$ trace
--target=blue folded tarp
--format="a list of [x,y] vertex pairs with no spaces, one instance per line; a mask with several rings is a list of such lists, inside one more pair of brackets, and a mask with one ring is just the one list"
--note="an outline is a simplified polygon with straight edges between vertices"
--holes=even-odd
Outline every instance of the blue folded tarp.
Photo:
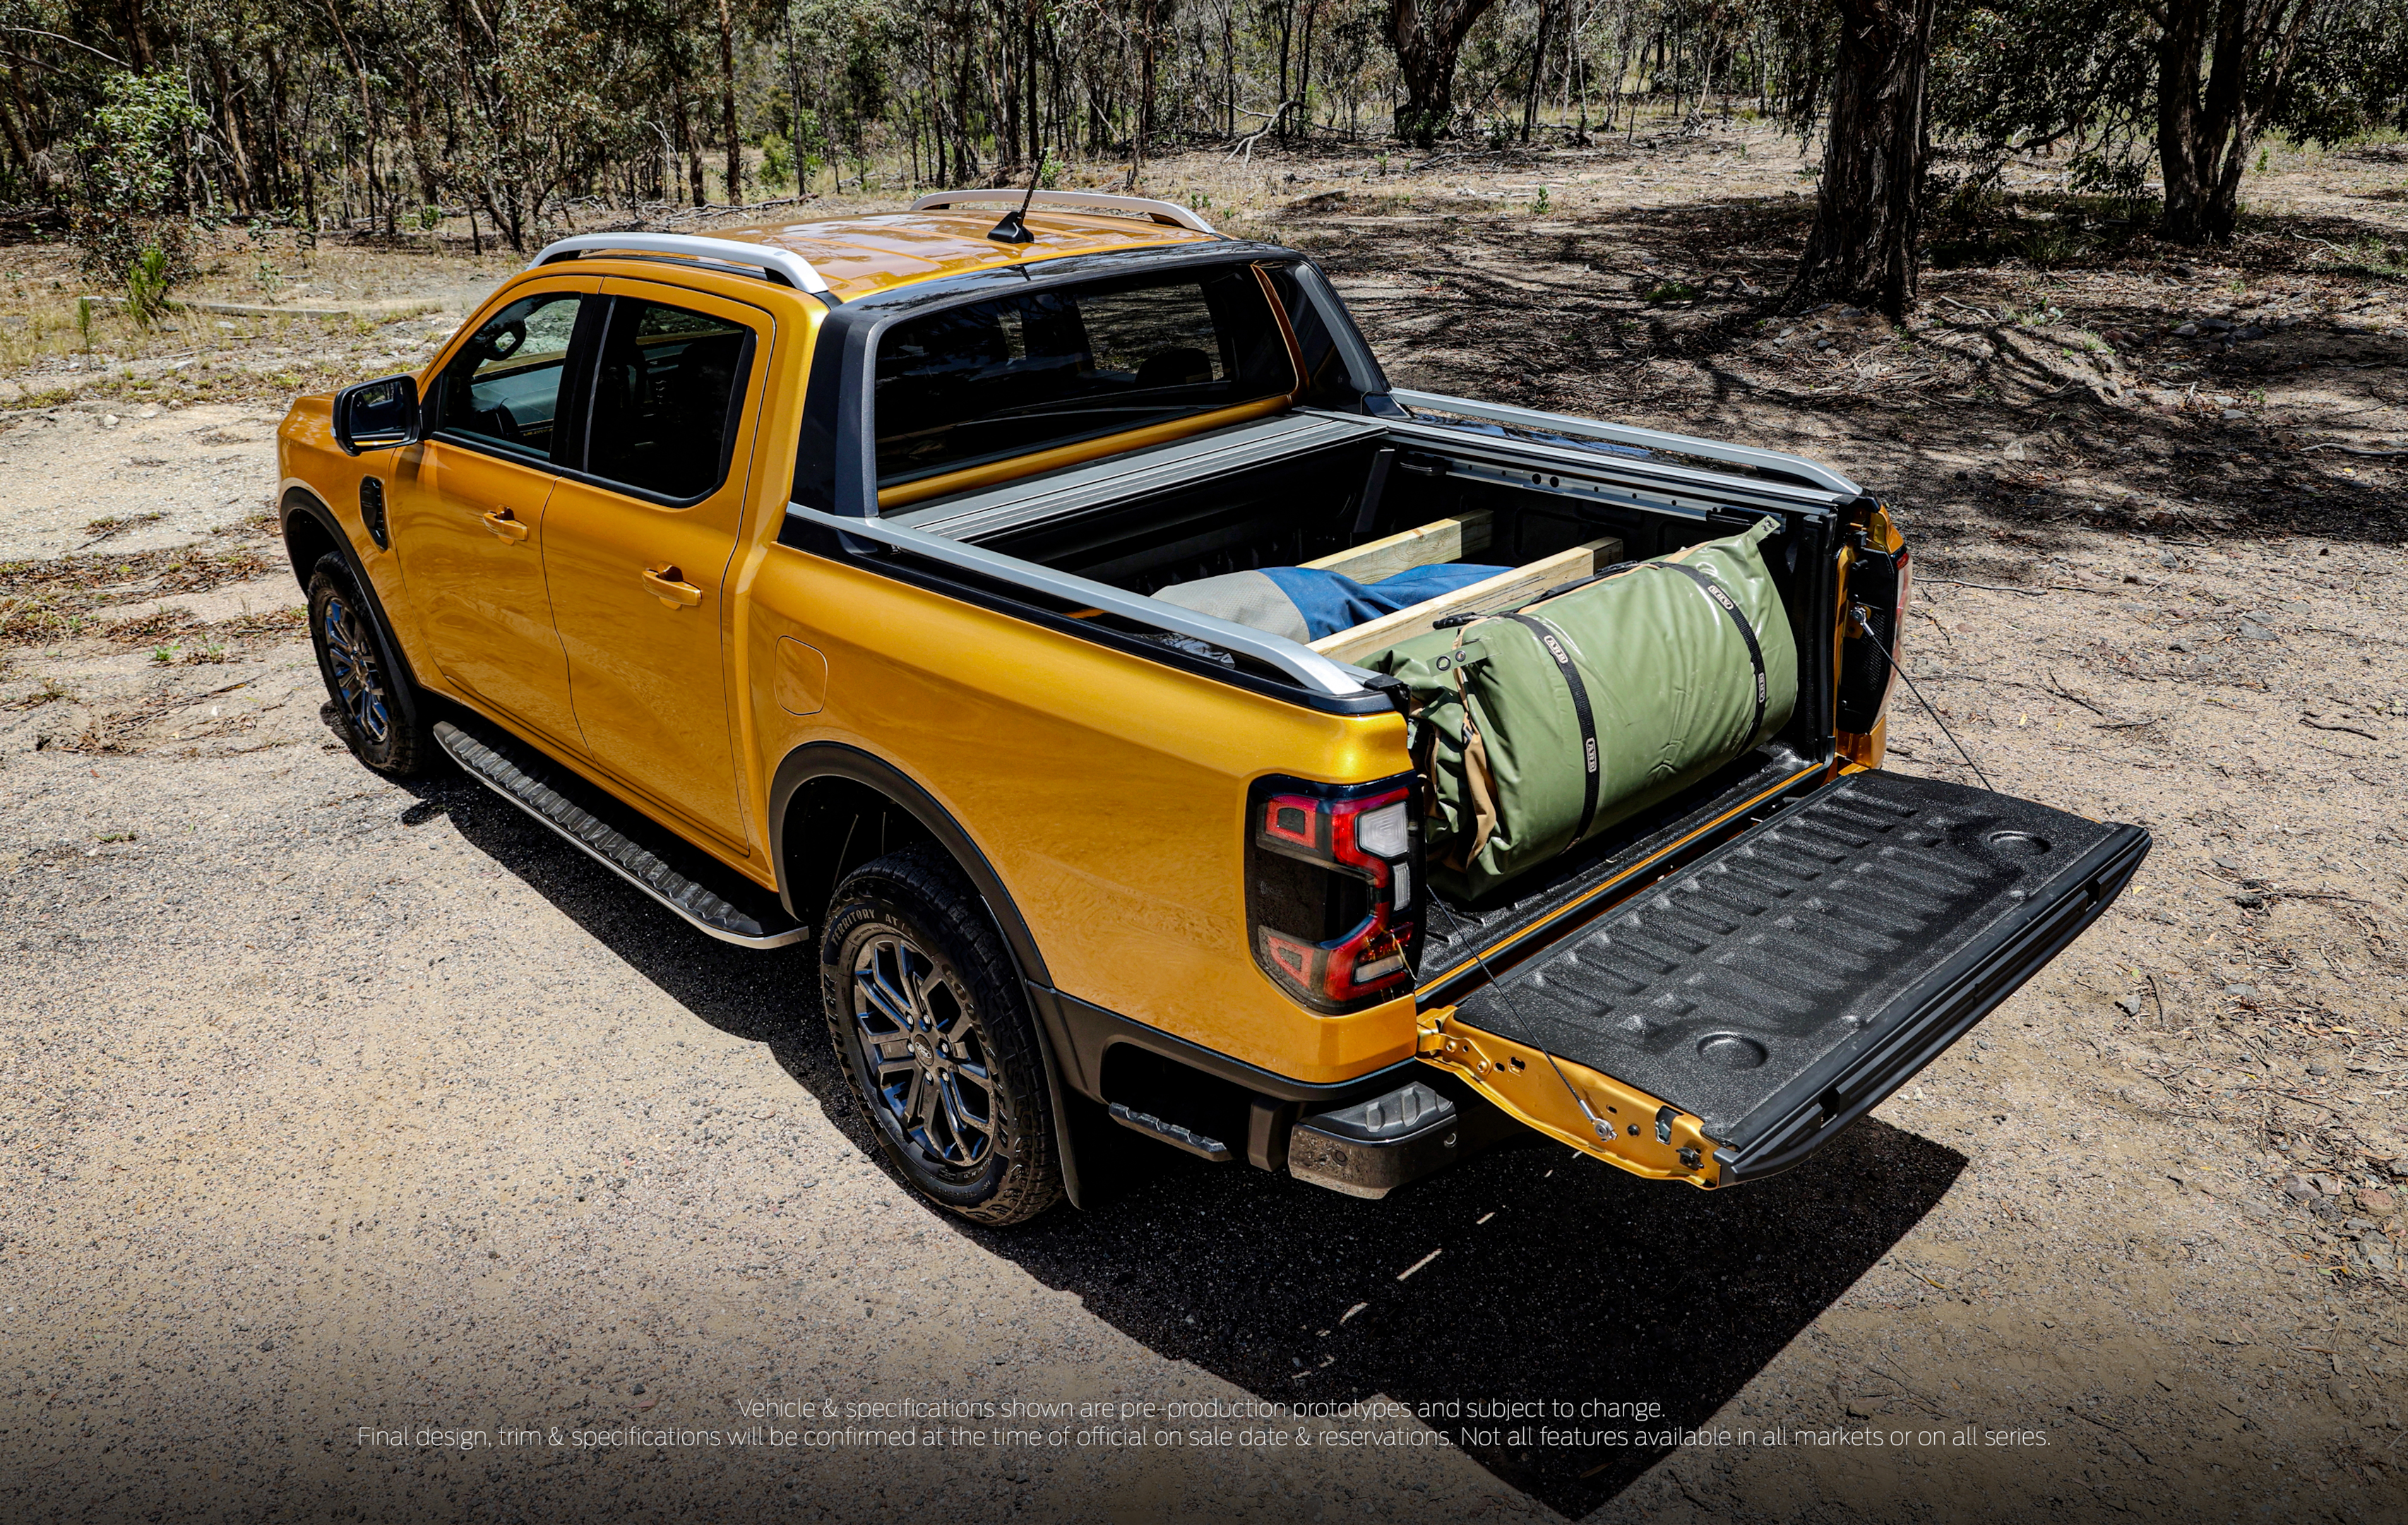
[[1302,642],[1318,639],[1503,574],[1509,566],[1440,563],[1411,568],[1373,583],[1361,583],[1336,572],[1298,567],[1279,567],[1231,574],[1167,587],[1151,594],[1154,598]]

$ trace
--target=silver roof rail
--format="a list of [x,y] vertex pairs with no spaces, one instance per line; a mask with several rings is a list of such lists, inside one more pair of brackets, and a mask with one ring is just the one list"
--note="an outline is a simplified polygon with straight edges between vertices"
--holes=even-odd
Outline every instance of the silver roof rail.
[[586,254],[626,252],[680,256],[695,260],[759,268],[771,278],[808,293],[827,293],[831,288],[809,262],[792,251],[759,243],[680,234],[599,233],[575,235],[558,240],[543,248],[527,268],[531,269],[557,261],[573,260]]
[[[1039,189],[1031,199],[1031,206],[1075,207],[1082,206],[1144,214],[1154,221],[1205,234],[1217,234],[1217,230],[1193,210],[1161,199],[1107,193]],[[1017,207],[1027,193],[1025,190],[965,190],[930,193],[916,200],[910,210],[920,211],[970,204],[1005,204]]]
[[896,549],[1035,591],[1127,618],[1251,657],[1281,672],[1308,690],[1333,696],[1353,696],[1366,691],[1362,679],[1371,676],[1294,641],[1193,610],[883,520],[838,516],[793,502],[787,515],[841,533],[877,540]]

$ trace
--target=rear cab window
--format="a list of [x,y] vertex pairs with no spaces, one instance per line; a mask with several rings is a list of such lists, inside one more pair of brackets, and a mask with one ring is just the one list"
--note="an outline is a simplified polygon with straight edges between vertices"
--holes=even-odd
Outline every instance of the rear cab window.
[[896,324],[878,343],[872,398],[879,486],[888,488],[977,465],[1290,394],[1298,381],[1276,311],[1252,266],[1039,290],[943,310]]
[[691,308],[621,295],[617,298],[603,336],[595,374],[585,471],[619,486],[674,501],[691,501],[711,492],[725,479],[755,334],[750,325]]

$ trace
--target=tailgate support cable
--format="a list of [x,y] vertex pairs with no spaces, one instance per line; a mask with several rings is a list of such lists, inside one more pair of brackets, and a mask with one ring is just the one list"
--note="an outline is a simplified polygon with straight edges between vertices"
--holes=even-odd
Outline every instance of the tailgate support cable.
[[[1591,1124],[1599,1141],[1611,1140],[1616,1135],[1613,1124],[1598,1117],[1563,1072],[1553,1054],[1541,1046],[1540,1050],[1582,1113]],[[1490,988],[1525,1033],[1531,1031],[1487,962],[1484,951],[1476,941],[1472,944],[1474,959],[1489,980]],[[1426,892],[1426,898],[1446,916],[1452,930],[1459,934],[1463,928],[1452,910],[1440,895]]]
[[1898,662],[1890,646],[1881,641],[1870,627],[1864,605],[1852,602],[1850,607],[1851,620],[1857,629],[1867,639],[1871,639],[1890,663],[1891,670],[1906,683],[1914,696],[1964,758],[1968,765],[1985,790],[1995,789],[1973,760],[1970,752]]

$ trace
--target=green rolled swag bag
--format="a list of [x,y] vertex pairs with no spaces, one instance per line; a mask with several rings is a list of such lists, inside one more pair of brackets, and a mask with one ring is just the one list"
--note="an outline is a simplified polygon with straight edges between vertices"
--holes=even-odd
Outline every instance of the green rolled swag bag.
[[1360,665],[1395,677],[1410,691],[1413,757],[1431,786],[1424,845],[1432,882],[1450,892],[1476,897],[1701,779],[1781,730],[1796,707],[1799,659],[1787,618],[1760,546],[1782,526],[1770,516],[1746,532],[1617,569],[1523,607],[1413,637],[1362,660]]

